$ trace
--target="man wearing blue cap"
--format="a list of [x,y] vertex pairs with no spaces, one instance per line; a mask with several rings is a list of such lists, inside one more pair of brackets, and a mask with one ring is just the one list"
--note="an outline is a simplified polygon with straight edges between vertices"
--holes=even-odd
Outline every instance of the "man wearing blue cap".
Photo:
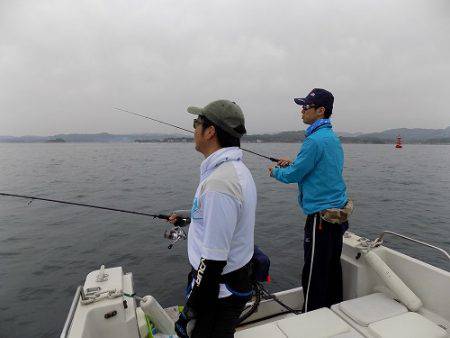
[[302,275],[302,282],[304,297],[304,312],[328,306],[342,301],[342,273],[340,259],[342,248],[343,234],[348,228],[347,220],[352,210],[352,203],[348,201],[343,175],[344,154],[339,139],[333,131],[330,118],[333,109],[334,97],[329,91],[319,88],[315,88],[304,98],[294,98],[295,103],[302,106],[301,113],[303,122],[309,126],[305,133],[306,138],[295,160],[282,159],[275,165],[269,167],[270,176],[284,183],[297,183],[299,188],[298,202],[302,210],[307,216],[304,232],[304,265]]

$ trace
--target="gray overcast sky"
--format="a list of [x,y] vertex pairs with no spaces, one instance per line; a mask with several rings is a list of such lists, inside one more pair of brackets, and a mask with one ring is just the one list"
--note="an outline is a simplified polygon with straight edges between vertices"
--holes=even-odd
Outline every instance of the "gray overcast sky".
[[116,105],[190,128],[192,117],[185,112],[188,105],[204,105],[220,97],[235,100],[244,110],[249,133],[304,129],[298,117],[298,107],[292,101],[292,97],[305,95],[312,87],[325,87],[335,94],[335,126],[338,131],[365,132],[401,127],[444,128],[450,125],[450,54],[450,0],[355,0],[249,1],[239,0],[209,1],[65,0],[0,0],[0,135],[46,135],[76,132],[91,133],[174,132],[170,128],[112,110]]

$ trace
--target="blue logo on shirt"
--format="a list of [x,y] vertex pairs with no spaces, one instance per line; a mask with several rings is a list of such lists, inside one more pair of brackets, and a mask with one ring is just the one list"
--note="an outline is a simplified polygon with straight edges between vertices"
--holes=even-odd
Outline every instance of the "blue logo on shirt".
[[202,218],[197,216],[199,216],[199,204],[198,199],[196,196],[193,201],[193,205],[191,211],[191,218],[194,219],[202,219]]

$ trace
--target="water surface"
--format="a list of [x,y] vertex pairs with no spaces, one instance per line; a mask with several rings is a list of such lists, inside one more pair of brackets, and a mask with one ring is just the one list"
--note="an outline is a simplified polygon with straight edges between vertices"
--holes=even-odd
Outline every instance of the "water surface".
[[[154,294],[164,307],[182,302],[185,276],[189,269],[185,241],[169,251],[162,235],[167,226],[165,222],[146,217],[37,201],[28,206],[26,200],[0,197],[0,337],[57,337],[61,331],[77,285],[81,284],[86,274],[104,264],[109,267],[120,266],[133,273],[137,295]],[[197,184],[202,157],[193,148],[193,144],[101,144],[0,144],[0,191],[87,203],[151,213],[167,212],[175,209],[189,208]],[[450,250],[450,146],[407,145],[400,151],[389,145],[344,145],[346,155],[345,176],[350,195],[355,201],[356,209],[351,221],[351,231],[373,239],[384,229],[393,230]],[[271,258],[272,292],[298,286],[303,258],[302,246],[304,217],[298,209],[296,185],[284,185],[267,176],[267,161],[246,153],[245,161],[252,172],[258,189],[258,203],[255,241]],[[388,242],[390,246],[448,270],[449,264],[432,250],[395,240]],[[247,148],[272,156],[295,156],[299,144],[244,144]]]

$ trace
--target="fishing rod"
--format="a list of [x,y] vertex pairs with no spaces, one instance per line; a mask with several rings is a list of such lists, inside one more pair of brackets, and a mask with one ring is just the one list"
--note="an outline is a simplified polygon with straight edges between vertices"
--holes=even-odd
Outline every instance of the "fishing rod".
[[[191,130],[186,129],[173,124],[162,121],[151,117],[134,112],[127,110],[122,108],[112,107],[113,109],[124,112],[134,115],[142,117],[156,122],[162,124],[174,127],[175,128],[194,134],[195,133]],[[241,150],[242,150],[255,155],[269,160],[273,162],[277,162],[280,160],[279,159],[263,155],[248,149],[242,148],[241,146]]]
[[[38,200],[57,203],[85,207],[100,209],[119,212],[138,215],[142,216],[146,216],[160,219],[169,220],[170,215],[162,214],[153,214],[127,210],[107,207],[95,205],[59,200],[44,198],[33,196],[5,193],[0,193],[0,196],[14,197],[27,199],[29,200],[28,205],[34,200]],[[181,226],[185,225],[187,220],[179,217],[175,223],[176,226]]]

